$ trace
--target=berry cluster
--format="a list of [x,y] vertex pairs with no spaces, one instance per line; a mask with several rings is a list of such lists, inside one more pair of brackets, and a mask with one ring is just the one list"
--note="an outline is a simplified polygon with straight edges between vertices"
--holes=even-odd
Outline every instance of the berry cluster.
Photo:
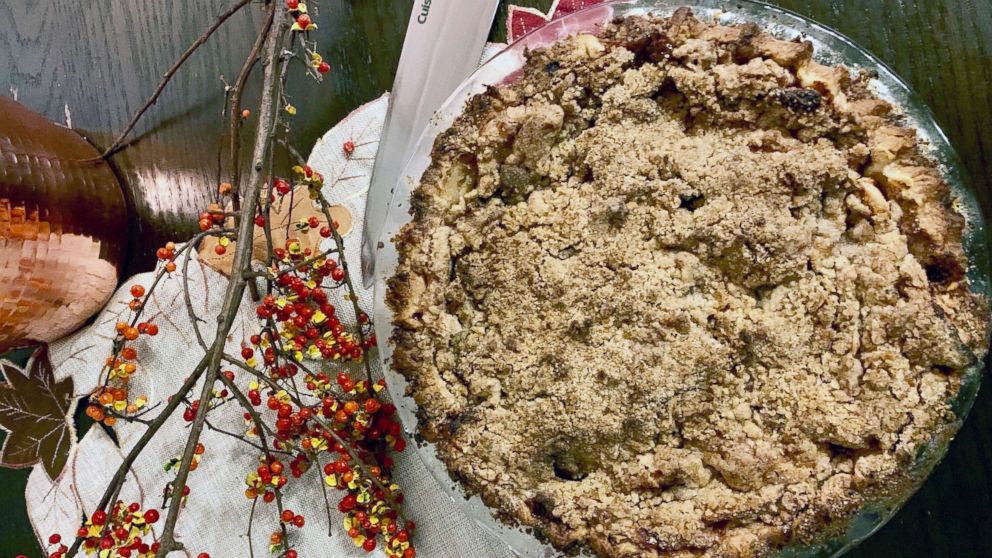
[[[356,380],[342,371],[332,382],[325,373],[307,374],[303,380],[308,394],[319,401],[311,405],[297,406],[286,390],[276,388],[275,380],[269,384],[265,407],[275,414],[273,447],[292,456],[288,466],[273,456],[264,458],[258,468],[247,475],[245,496],[250,499],[261,497],[266,504],[272,502],[291,478],[298,478],[313,465],[326,461],[322,468],[325,484],[344,493],[337,506],[345,516],[345,527],[356,545],[368,551],[376,549],[378,537],[382,537],[385,552],[392,558],[412,558],[416,553],[409,540],[413,530],[413,522],[401,520],[402,494],[398,486],[391,482],[389,471],[394,464],[389,451],[403,452],[406,444],[392,404],[381,402],[376,396],[386,388],[383,381]],[[257,382],[251,382],[247,396],[253,405],[261,405],[262,395]],[[283,523],[301,527],[303,518],[282,512]],[[251,425],[252,417],[246,412],[246,424]]]
[[139,412],[147,403],[147,397],[143,395],[129,401],[129,384],[137,369],[138,349],[132,344],[142,335],[155,337],[160,330],[155,323],[137,321],[144,306],[146,291],[142,284],[131,285],[130,293],[133,297],[128,306],[132,313],[132,319],[128,321],[118,321],[115,327],[116,335],[114,341],[115,353],[106,360],[106,374],[104,383],[91,394],[86,410],[87,417],[112,427],[118,418],[131,416]]
[[168,242],[164,247],[160,247],[156,252],[157,259],[164,262],[164,270],[168,273],[175,271],[176,267],[174,260],[176,256],[176,245],[172,242]]
[[[117,501],[110,509],[109,513],[98,509],[78,531],[77,536],[82,539],[82,547],[87,554],[99,553],[99,557],[144,558],[152,558],[159,549],[159,543],[151,539],[146,540],[151,525],[159,521],[159,512],[155,509],[141,510],[141,506],[136,502],[126,505],[121,501]],[[51,554],[49,558],[61,558],[67,550],[63,544],[57,552]],[[51,535],[49,542],[58,543],[58,535]]]
[[[299,240],[289,238],[286,249],[280,248],[274,249],[274,257],[289,267],[290,271],[278,272],[274,283],[278,290],[273,294],[266,295],[256,309],[257,316],[262,320],[275,322],[277,331],[273,334],[267,329],[264,335],[251,336],[251,345],[244,348],[241,353],[249,366],[255,367],[255,350],[260,351],[264,363],[273,378],[295,375],[297,368],[293,366],[276,367],[276,361],[279,354],[293,362],[301,362],[304,358],[361,362],[366,351],[375,344],[375,337],[371,334],[363,340],[345,328],[336,314],[336,307],[330,303],[323,288],[328,281],[330,289],[344,281],[345,272],[333,258],[316,257],[306,264],[307,251],[299,249]],[[361,319],[363,327],[367,327],[367,317]]]
[[321,55],[315,52],[311,53],[311,64],[316,71],[321,74],[325,74],[329,73],[331,68],[329,64],[325,61],[323,59]]
[[[201,456],[205,453],[205,447],[203,443],[197,443],[194,449],[194,455],[190,465],[190,471],[195,471],[198,467],[201,460]],[[181,456],[176,456],[169,459],[164,465],[164,470],[168,472],[179,468],[181,461]],[[188,491],[186,493],[188,496]]]
[[262,498],[264,503],[270,503],[276,499],[275,491],[285,486],[289,478],[283,475],[285,469],[283,463],[272,457],[262,457],[262,462],[256,470],[249,473],[246,477],[246,485],[245,496],[249,499]]
[[296,181],[297,185],[305,186],[309,191],[312,199],[316,199],[320,194],[320,190],[324,184],[324,178],[321,173],[315,171],[308,165],[295,165],[292,170],[296,176]]
[[295,18],[295,22],[292,28],[295,31],[309,31],[316,30],[317,26],[313,22],[307,11],[307,5],[299,0],[286,0],[286,6],[290,13],[291,17]]

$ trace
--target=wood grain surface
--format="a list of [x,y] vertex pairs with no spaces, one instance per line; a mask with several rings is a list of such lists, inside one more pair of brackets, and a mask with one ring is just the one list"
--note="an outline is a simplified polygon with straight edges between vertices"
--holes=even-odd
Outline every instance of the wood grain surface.
[[[0,0],[0,95],[10,96],[57,122],[68,123],[100,146],[108,143],[153,90],[161,74],[229,2],[222,0]],[[882,59],[911,84],[932,109],[960,156],[988,216],[992,195],[992,0],[773,0],[775,4],[810,17],[849,36]],[[114,160],[120,174],[126,180],[130,219],[127,275],[150,267],[155,248],[168,240],[181,240],[195,229],[197,210],[213,198],[223,95],[221,76],[234,80],[262,13],[258,4],[248,11],[238,15],[189,61],[136,131],[134,145]],[[849,555],[860,557],[992,557],[992,388],[986,386],[948,455],[923,488],[886,527]],[[320,85],[297,78],[288,90],[299,111],[292,134],[294,143],[306,154],[321,134],[359,105],[375,98],[390,87],[412,2],[408,0],[321,0],[316,19],[321,53],[334,67],[328,83]],[[28,472],[0,469],[0,558],[41,555],[26,519],[22,494]],[[491,34],[495,40],[504,36],[505,0]],[[257,80],[245,95],[245,106],[257,103]],[[551,0],[516,0],[516,4],[546,8]]]

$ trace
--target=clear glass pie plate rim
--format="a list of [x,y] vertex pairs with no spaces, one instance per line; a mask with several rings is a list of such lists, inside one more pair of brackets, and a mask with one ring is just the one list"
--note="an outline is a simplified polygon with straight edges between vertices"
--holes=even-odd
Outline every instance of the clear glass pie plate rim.
[[[499,522],[478,496],[469,496],[449,475],[443,462],[438,458],[434,446],[417,437],[417,404],[406,392],[407,380],[391,368],[392,346],[392,315],[384,300],[386,279],[393,275],[399,257],[391,240],[409,220],[410,195],[429,164],[435,138],[450,126],[468,98],[485,90],[486,86],[507,81],[523,64],[524,49],[535,49],[577,32],[590,32],[591,22],[605,23],[615,16],[646,14],[668,15],[681,6],[689,6],[700,19],[716,18],[723,23],[752,21],[778,37],[791,39],[800,34],[812,43],[818,61],[872,71],[878,76],[872,83],[878,95],[898,106],[929,146],[930,155],[938,162],[969,225],[964,247],[970,261],[969,278],[974,288],[988,296],[989,258],[984,222],[975,195],[965,179],[957,155],[928,108],[894,72],[874,56],[843,35],[793,12],[752,0],[679,2],[667,0],[620,0],[591,7],[552,22],[524,36],[487,62],[454,91],[426,128],[394,191],[377,254],[374,303],[374,319],[383,371],[403,426],[420,458],[448,496],[471,518],[500,539],[511,551],[529,558],[555,556],[556,551],[526,530]],[[966,372],[960,392],[951,403],[959,418],[921,449],[912,470],[912,481],[896,497],[869,505],[851,519],[822,536],[815,544],[789,547],[780,552],[781,556],[838,556],[880,528],[916,490],[941,458],[974,402],[984,366],[980,363]]]

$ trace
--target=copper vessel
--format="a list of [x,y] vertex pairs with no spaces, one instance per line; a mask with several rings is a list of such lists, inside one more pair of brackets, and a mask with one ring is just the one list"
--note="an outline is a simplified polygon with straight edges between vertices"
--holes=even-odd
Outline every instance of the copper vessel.
[[121,185],[109,164],[99,159],[99,152],[78,134],[69,129],[56,125],[11,99],[0,97],[0,354],[11,348],[36,342],[50,342],[72,332],[103,307],[116,287],[126,245],[126,205]]

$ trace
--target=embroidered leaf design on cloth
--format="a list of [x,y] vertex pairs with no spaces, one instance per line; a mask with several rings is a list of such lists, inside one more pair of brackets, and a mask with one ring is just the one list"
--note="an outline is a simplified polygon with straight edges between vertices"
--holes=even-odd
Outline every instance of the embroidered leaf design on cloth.
[[[287,238],[294,238],[300,241],[301,249],[318,250],[322,239],[318,230],[326,224],[326,217],[312,202],[306,187],[297,186],[292,195],[286,195],[274,202],[270,214],[270,229],[274,247],[284,247]],[[219,255],[214,251],[219,242],[215,237],[207,237],[202,242],[198,253],[201,261],[210,267],[226,276],[230,276],[236,245],[235,241],[227,242],[224,253]],[[256,261],[266,261],[268,256],[267,240],[262,227],[255,226],[252,257]],[[339,234],[345,235],[351,230],[352,218],[347,209],[342,206],[335,205],[328,208],[332,218],[339,223]],[[302,225],[311,217],[316,217],[318,224],[317,229]]]
[[61,381],[55,380],[46,345],[36,349],[23,370],[6,361],[0,361],[0,366],[6,383],[0,384],[0,428],[7,433],[0,452],[0,465],[17,468],[27,467],[41,462],[50,479],[56,479],[66,464],[70,450],[75,440],[75,432],[72,424],[73,384],[71,377]]

